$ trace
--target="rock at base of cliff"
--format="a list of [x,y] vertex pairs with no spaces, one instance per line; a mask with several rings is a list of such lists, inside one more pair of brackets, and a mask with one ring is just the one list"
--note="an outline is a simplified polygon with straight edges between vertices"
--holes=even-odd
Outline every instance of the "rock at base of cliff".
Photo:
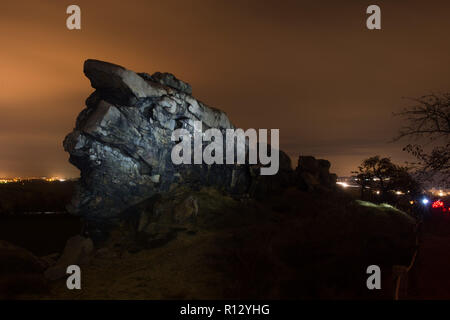
[[43,293],[48,290],[47,282],[43,275],[43,272],[45,268],[45,263],[26,249],[13,245],[5,241],[0,241],[0,298],[12,298],[20,294]]
[[93,243],[91,239],[87,238],[78,235],[73,237],[68,240],[61,256],[56,263],[56,264],[49,268],[45,272],[45,277],[49,280],[54,281],[63,278],[66,274],[67,267],[71,265],[79,265],[77,266],[85,265],[89,263],[94,249]]

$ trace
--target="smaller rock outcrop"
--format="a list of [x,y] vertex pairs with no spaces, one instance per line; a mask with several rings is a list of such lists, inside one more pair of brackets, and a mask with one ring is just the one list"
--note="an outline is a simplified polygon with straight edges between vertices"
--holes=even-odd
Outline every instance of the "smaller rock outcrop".
[[295,176],[296,183],[299,188],[304,191],[316,191],[333,189],[336,185],[337,175],[329,172],[331,165],[329,161],[322,159],[317,159],[312,156],[300,156],[298,161],[298,165],[295,171]]

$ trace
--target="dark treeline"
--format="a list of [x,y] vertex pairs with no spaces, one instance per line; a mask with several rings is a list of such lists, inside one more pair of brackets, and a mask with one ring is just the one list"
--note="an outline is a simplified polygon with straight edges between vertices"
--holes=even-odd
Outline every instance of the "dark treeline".
[[59,181],[51,182],[40,180],[27,181],[3,184],[0,184],[0,215],[22,214],[32,212],[65,212],[67,204],[70,203],[75,181],[67,181],[61,182]]
[[75,182],[71,181],[60,182],[60,181],[49,182],[41,180],[26,181],[13,183],[0,184],[0,240],[4,240],[21,247],[25,248],[38,255],[45,255],[57,252],[61,252],[68,238],[80,232],[81,225],[78,217],[67,214],[36,214],[28,215],[25,213],[50,212],[55,212],[59,213],[66,212],[66,207],[70,202],[72,195]]

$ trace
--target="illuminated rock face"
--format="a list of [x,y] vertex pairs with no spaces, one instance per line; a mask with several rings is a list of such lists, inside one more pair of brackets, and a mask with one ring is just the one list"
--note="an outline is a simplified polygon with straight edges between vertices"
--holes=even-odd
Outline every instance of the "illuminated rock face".
[[[194,121],[202,120],[204,130],[210,127],[224,130],[233,126],[225,113],[207,106],[191,96],[192,89],[189,85],[167,73],[156,73],[152,75],[134,72],[117,65],[95,60],[87,60],[84,65],[84,73],[90,80],[92,86],[96,89],[86,101],[86,108],[78,116],[75,129],[65,139],[64,148],[70,155],[70,162],[81,170],[81,178],[69,211],[82,215],[89,221],[99,224],[113,223],[121,219],[121,211],[159,193],[167,192],[180,185],[187,185],[196,188],[203,186],[213,186],[231,194],[240,195],[270,190],[284,183],[273,178],[262,178],[253,172],[258,168],[246,165],[174,165],[171,160],[171,152],[175,142],[171,142],[171,135],[174,129],[183,128],[192,133]],[[280,172],[285,176],[291,172],[289,157],[282,153],[280,157]]]

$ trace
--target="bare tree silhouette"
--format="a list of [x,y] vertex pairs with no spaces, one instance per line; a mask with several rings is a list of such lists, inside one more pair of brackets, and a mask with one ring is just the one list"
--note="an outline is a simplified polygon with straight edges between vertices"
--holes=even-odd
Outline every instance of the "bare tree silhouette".
[[418,170],[423,178],[438,177],[440,181],[446,184],[450,184],[450,93],[433,94],[435,93],[416,98],[408,98],[414,103],[395,115],[406,119],[406,124],[400,131],[395,140],[399,140],[403,138],[411,138],[417,142],[406,145],[403,149],[418,158],[417,166]]

